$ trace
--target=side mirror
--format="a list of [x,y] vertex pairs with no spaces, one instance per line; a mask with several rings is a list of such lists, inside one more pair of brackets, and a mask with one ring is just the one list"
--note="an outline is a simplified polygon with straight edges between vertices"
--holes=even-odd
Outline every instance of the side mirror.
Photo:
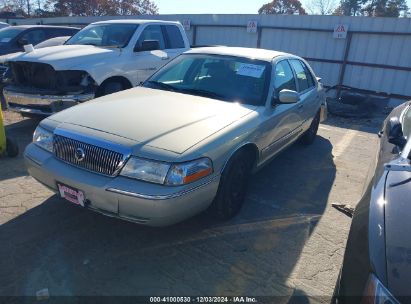
[[299,93],[295,91],[284,89],[280,91],[279,95],[279,99],[280,103],[287,104],[291,104],[296,103],[300,100]]
[[20,38],[17,40],[17,44],[22,47],[25,45],[28,45],[29,43],[27,39],[23,38]]
[[405,146],[407,141],[406,140],[403,134],[402,127],[402,125],[398,118],[399,117],[392,117],[387,123],[385,127],[385,133],[387,134],[388,142],[397,146],[402,150]]
[[160,48],[160,44],[158,40],[144,40],[139,48],[139,46],[135,46],[134,51],[137,52],[148,51],[159,50]]

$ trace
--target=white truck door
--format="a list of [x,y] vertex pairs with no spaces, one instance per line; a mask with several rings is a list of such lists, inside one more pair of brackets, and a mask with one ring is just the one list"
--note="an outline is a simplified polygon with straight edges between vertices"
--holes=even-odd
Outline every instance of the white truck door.
[[[169,56],[166,51],[166,41],[164,36],[163,31],[160,25],[147,25],[142,32],[134,48],[134,59],[133,64],[136,69],[132,69],[134,74],[132,78],[135,79],[135,83],[132,85],[137,85],[141,82],[145,81],[149,77],[157,70],[169,61]],[[155,50],[147,51],[141,50],[144,41],[158,41],[159,45],[159,50]]]

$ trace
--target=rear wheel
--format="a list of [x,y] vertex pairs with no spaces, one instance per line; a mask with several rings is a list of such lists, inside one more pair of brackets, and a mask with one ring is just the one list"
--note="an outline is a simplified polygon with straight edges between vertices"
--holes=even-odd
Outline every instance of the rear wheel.
[[305,145],[309,145],[313,143],[316,137],[318,131],[320,120],[320,111],[319,111],[314,118],[308,130],[301,136],[300,141],[301,143]]
[[18,155],[19,151],[17,143],[13,140],[9,139],[11,138],[6,137],[6,153],[8,157],[16,157]]
[[251,173],[252,165],[247,153],[239,153],[234,155],[223,172],[217,194],[209,210],[214,217],[225,220],[233,217],[240,211],[245,199],[249,177]]

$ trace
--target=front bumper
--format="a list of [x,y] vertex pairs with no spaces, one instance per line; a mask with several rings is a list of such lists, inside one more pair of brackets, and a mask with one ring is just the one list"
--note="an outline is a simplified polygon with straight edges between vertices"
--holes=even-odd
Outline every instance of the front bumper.
[[194,185],[189,185],[182,187],[168,187],[135,180],[119,176],[115,177],[109,177],[83,170],[60,161],[50,153],[40,148],[34,144],[30,144],[24,153],[26,165],[31,176],[57,193],[57,181],[64,184],[83,191],[87,201],[86,208],[109,216],[150,226],[165,226],[174,224],[188,218],[205,210],[212,202],[217,192],[220,176],[218,175]]
[[50,95],[30,94],[17,92],[6,87],[3,91],[3,94],[10,110],[26,114],[48,116],[80,103],[93,99],[96,95],[93,93],[88,93],[76,95],[68,95],[60,96]]

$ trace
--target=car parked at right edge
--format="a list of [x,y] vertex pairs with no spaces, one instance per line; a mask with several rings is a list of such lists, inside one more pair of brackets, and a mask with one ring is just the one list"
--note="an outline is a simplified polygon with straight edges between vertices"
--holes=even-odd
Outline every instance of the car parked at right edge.
[[386,120],[383,129],[379,134],[380,138],[380,148],[376,157],[375,167],[371,171],[369,184],[355,211],[346,248],[343,265],[336,285],[334,303],[383,303],[387,304],[402,303],[411,303],[411,290],[410,286],[411,278],[411,200],[411,102],[407,102],[393,110]]

